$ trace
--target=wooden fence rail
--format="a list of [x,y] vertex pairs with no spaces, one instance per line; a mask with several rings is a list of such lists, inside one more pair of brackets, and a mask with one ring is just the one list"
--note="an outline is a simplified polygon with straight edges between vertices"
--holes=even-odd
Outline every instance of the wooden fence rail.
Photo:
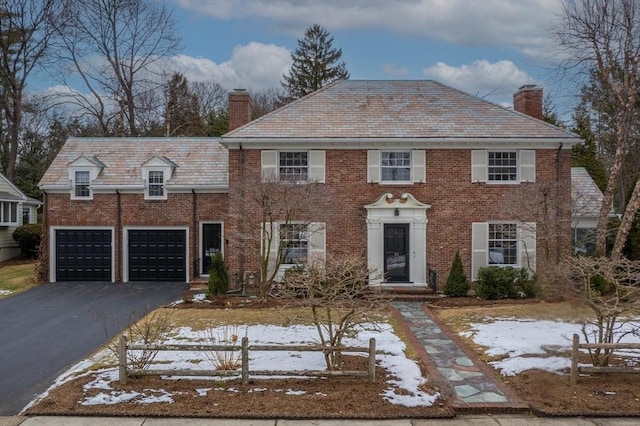
[[580,373],[640,373],[640,368],[636,367],[606,366],[579,366],[578,361],[579,349],[635,349],[640,350],[640,343],[579,343],[579,334],[573,334],[571,360],[570,383],[573,387],[577,382],[579,372]]
[[[159,376],[241,376],[243,385],[247,383],[251,375],[258,376],[315,376],[319,377],[338,376],[345,376],[368,377],[369,382],[375,382],[375,366],[376,344],[374,337],[369,340],[369,347],[330,347],[299,345],[249,345],[247,336],[242,338],[241,346],[233,345],[152,345],[128,344],[124,336],[120,336],[118,349],[119,359],[119,381],[124,384],[130,376],[154,375]],[[249,370],[249,350],[256,351],[287,351],[302,352],[306,351],[323,352],[368,352],[367,371],[333,370]],[[149,369],[133,369],[128,367],[127,352],[136,350],[147,351],[205,351],[216,352],[241,351],[241,370],[191,370]]]

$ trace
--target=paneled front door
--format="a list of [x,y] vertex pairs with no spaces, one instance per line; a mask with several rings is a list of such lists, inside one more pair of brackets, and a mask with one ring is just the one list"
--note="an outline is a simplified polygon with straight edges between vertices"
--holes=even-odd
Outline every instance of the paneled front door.
[[409,224],[384,224],[384,271],[387,282],[409,282]]
[[202,226],[202,245],[201,243],[202,251],[202,267],[201,274],[209,274],[209,269],[212,262],[212,256],[217,252],[222,251],[222,225],[219,223],[204,223]]

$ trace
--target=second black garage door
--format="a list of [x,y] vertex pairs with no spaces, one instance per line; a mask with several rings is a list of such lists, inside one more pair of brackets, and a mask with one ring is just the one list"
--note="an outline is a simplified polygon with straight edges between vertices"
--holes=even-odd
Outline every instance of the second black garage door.
[[182,230],[128,230],[128,239],[129,281],[186,281],[186,231]]

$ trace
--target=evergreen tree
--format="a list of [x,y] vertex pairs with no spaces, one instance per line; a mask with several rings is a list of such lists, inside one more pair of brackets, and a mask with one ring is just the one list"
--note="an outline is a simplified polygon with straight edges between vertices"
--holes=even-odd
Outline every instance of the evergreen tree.
[[206,126],[200,114],[200,109],[198,97],[190,91],[187,79],[181,73],[175,73],[167,85],[166,94],[167,103],[165,113],[165,123],[166,129],[165,136],[206,136]]
[[227,268],[224,262],[223,256],[221,252],[216,252],[212,257],[212,262],[209,270],[208,293],[209,296],[222,296],[227,293],[229,286],[229,280]]
[[461,258],[458,251],[456,252],[448,278],[444,288],[444,294],[450,296],[466,296],[470,288],[470,285],[465,274]]
[[302,97],[335,81],[350,78],[344,62],[340,62],[343,50],[333,47],[333,38],[328,31],[318,24],[314,24],[306,29],[303,39],[298,40],[298,47],[292,55],[293,63],[288,75],[283,75],[282,87],[286,90],[281,102],[286,103]]

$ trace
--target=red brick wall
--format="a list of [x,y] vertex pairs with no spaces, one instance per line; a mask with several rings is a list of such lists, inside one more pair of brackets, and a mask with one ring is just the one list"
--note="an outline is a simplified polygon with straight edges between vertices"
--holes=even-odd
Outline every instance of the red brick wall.
[[[440,289],[446,280],[455,252],[460,251],[467,275],[471,273],[471,223],[492,220],[523,220],[518,211],[519,206],[505,204],[517,202],[518,198],[527,198],[534,185],[550,185],[555,189],[550,193],[553,198],[560,194],[564,218],[570,218],[570,150],[537,150],[536,157],[536,184],[498,185],[471,182],[470,150],[426,150],[426,182],[422,184],[404,185],[384,185],[367,183],[367,150],[326,151],[326,184],[331,190],[335,208],[327,225],[327,251],[331,253],[367,253],[366,211],[363,206],[373,202],[386,192],[391,192],[397,199],[403,192],[409,192],[420,201],[432,206],[427,212],[427,252],[424,257],[427,266],[438,273]],[[242,154],[237,150],[230,150],[230,188],[237,186],[240,179],[239,155],[244,155],[245,174],[256,176],[260,173],[260,150],[245,150]],[[245,250],[245,271],[259,270],[259,246],[254,244]],[[236,203],[232,200],[238,196],[235,192],[230,201],[230,224],[227,228],[231,235],[237,230],[239,213],[234,210]],[[228,256],[230,269],[239,268],[240,247],[232,247]],[[569,220],[560,223],[560,234],[569,236]],[[560,252],[567,250],[566,240],[561,240],[559,248]],[[558,170],[560,170],[560,186],[555,184]],[[556,155],[560,157],[558,166]]]
[[[187,227],[189,231],[189,278],[194,277],[193,262],[199,257],[200,247],[199,222],[204,221],[225,221],[228,209],[228,194],[211,194],[199,193],[195,194],[196,219],[195,226],[193,222],[194,194],[190,193],[170,194],[166,200],[144,200],[143,194],[120,194],[120,227],[143,226],[174,226]],[[47,194],[47,226],[110,226],[115,228],[115,263],[116,281],[120,282],[122,278],[122,230],[118,228],[118,203],[116,194],[94,194],[93,200],[71,200],[69,194]]]

